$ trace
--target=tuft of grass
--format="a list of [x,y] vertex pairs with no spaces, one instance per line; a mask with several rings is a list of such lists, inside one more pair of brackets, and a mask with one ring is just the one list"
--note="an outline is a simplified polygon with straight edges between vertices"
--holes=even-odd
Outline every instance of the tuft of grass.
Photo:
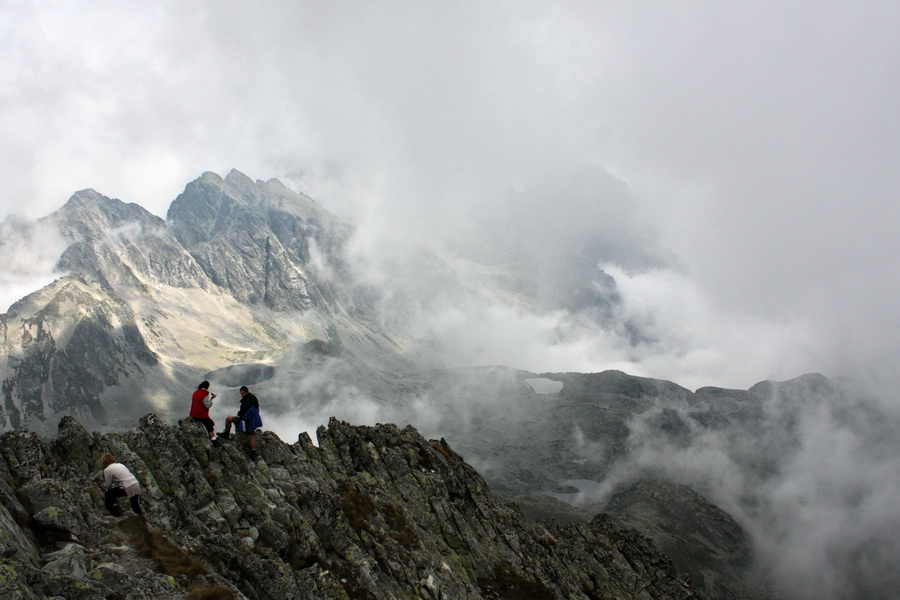
[[410,527],[401,508],[390,503],[380,507],[387,523],[391,529],[391,536],[407,549],[412,549],[420,546],[420,540],[417,532]]
[[174,577],[185,578],[194,577],[206,573],[206,570],[200,561],[188,555],[179,547],[166,538],[162,533],[149,527],[146,521],[137,516],[132,516],[120,522],[119,526],[129,537],[132,543],[139,553],[150,558],[154,561],[161,572]]
[[327,559],[319,553],[307,554],[303,554],[299,548],[294,548],[288,553],[287,560],[288,564],[295,570],[300,571],[311,567],[317,564],[324,571],[329,570],[331,566]]
[[342,494],[340,506],[342,510],[352,527],[359,532],[366,531],[373,534],[380,535],[371,524],[371,515],[377,511],[381,513],[390,530],[388,535],[409,550],[420,546],[420,539],[416,531],[409,525],[401,508],[391,503],[381,503],[367,494],[354,488],[347,488]]
[[446,450],[437,442],[432,442],[432,447],[439,453],[445,457],[445,458],[450,459],[451,457],[450,453]]
[[528,579],[516,571],[508,564],[495,565],[493,578],[478,579],[479,586],[483,592],[505,598],[520,600],[543,600],[554,597],[552,591],[540,582]]
[[376,508],[376,501],[370,496],[354,488],[348,488],[344,493],[341,499],[341,508],[351,525],[358,531],[368,530],[370,526],[370,517],[372,513]]
[[217,584],[209,586],[192,586],[185,600],[237,600],[233,592],[227,588],[220,585]]

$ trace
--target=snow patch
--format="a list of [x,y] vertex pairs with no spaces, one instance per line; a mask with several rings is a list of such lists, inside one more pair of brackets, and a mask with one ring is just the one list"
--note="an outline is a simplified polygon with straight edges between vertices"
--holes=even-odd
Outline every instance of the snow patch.
[[562,382],[557,381],[546,378],[531,378],[529,379],[523,379],[524,383],[530,387],[534,393],[541,394],[553,394],[557,393],[563,389],[564,385]]

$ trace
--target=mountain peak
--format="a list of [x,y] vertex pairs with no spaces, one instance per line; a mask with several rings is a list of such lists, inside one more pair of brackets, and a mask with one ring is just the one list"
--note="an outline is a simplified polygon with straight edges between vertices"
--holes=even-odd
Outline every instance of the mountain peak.
[[105,196],[93,189],[89,188],[75,192],[61,208],[42,220],[49,220],[57,223],[61,232],[71,240],[95,239],[101,237],[109,230],[125,224],[134,223],[158,227],[164,225],[164,221],[136,203],[126,203],[121,200]]
[[101,201],[108,198],[104,196],[92,188],[86,188],[75,192],[74,192],[67,202],[75,204],[84,203],[94,201],[94,202]]
[[259,180],[255,181],[239,170],[232,168],[226,176],[224,181],[227,184],[234,186],[243,186],[256,184]]
[[786,398],[793,398],[801,396],[808,396],[810,392],[827,390],[834,393],[835,386],[830,380],[820,373],[807,373],[786,381],[774,381],[768,380],[760,382],[751,387],[748,391],[761,397],[777,395]]

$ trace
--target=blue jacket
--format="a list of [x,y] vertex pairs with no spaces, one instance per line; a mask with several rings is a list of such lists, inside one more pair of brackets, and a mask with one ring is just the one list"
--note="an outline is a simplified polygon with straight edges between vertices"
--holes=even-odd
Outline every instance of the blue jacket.
[[259,408],[256,406],[250,406],[241,416],[236,425],[236,431],[243,433],[252,433],[258,428],[262,427],[262,421],[259,412]]

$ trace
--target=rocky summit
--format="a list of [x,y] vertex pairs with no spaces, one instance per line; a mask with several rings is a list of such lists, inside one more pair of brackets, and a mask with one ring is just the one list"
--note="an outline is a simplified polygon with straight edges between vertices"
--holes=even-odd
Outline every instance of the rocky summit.
[[[318,447],[304,433],[291,445],[270,432],[260,433],[258,452],[253,457],[241,438],[211,444],[202,427],[188,420],[169,425],[150,413],[134,429],[116,433],[90,433],[71,416],[60,421],[57,438],[47,441],[20,429],[0,437],[0,598],[135,599],[202,598],[303,599],[523,599],[696,598],[700,596],[646,537],[616,525],[603,513],[586,522],[563,526],[527,523],[519,509],[494,497],[481,477],[443,440],[427,440],[410,426],[355,426],[334,419],[317,431]],[[109,452],[131,469],[141,483],[145,515],[111,516],[104,508],[100,456]]]

